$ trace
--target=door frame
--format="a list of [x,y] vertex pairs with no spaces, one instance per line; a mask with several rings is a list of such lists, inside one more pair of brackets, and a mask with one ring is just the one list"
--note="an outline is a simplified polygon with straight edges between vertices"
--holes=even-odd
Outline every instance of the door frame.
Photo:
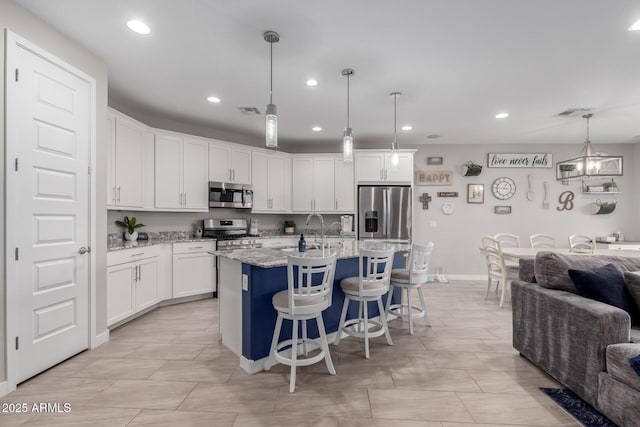
[[[88,244],[92,249],[89,254],[88,283],[88,330],[89,334],[87,338],[88,348],[93,348],[108,340],[108,330],[97,337],[96,332],[96,226],[96,130],[96,79],[8,29],[5,33],[6,46],[5,85],[5,106],[10,107],[6,101],[9,90],[7,82],[14,74],[8,70],[14,70],[17,50],[22,48],[87,82],[90,86],[89,115],[89,157],[88,162],[90,169],[89,174],[88,223],[89,228],[88,237]],[[11,229],[7,226],[12,219],[8,205],[7,200],[12,200],[13,193],[20,190],[8,185],[15,161],[10,156],[9,143],[16,138],[12,119],[14,112],[6,107],[5,112],[5,148],[6,152],[5,171],[5,184],[6,188],[5,203],[5,262],[6,266],[5,279],[6,292],[5,309],[6,339],[5,345],[6,367],[6,394],[16,389],[17,385],[13,367],[17,364],[17,355],[14,349],[15,344],[11,338],[15,336],[16,326],[16,304],[11,304],[16,300],[14,287],[10,286],[10,282],[15,283],[16,268],[14,262],[12,244],[15,240],[16,231]]]

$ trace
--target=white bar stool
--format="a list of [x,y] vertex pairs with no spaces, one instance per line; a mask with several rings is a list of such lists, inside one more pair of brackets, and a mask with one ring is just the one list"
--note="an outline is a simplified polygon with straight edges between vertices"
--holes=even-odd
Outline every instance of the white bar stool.
[[[393,345],[387,324],[385,312],[381,297],[388,293],[394,253],[394,248],[385,250],[360,249],[359,264],[360,275],[356,277],[349,277],[342,280],[340,284],[345,296],[341,317],[334,344],[338,346],[343,332],[354,337],[364,338],[365,344],[365,357],[369,359],[369,338],[385,335],[389,345]],[[350,300],[359,301],[359,314],[358,318],[345,321]],[[378,320],[369,319],[368,312],[368,301],[377,301],[380,315]],[[371,326],[375,330],[370,330]]]
[[[314,258],[310,257],[288,256],[287,272],[288,276],[288,289],[275,294],[272,299],[272,303],[278,314],[272,341],[269,358],[265,365],[265,369],[269,370],[276,362],[291,366],[289,393],[295,392],[296,366],[307,366],[318,362],[324,358],[328,370],[331,375],[336,374],[330,355],[322,314],[331,304],[336,262],[336,254],[326,257]],[[293,320],[292,338],[278,343],[280,335],[283,319]],[[320,337],[316,339],[307,339],[307,323],[308,319],[316,319]],[[302,339],[298,338],[298,321],[302,321]],[[302,358],[298,357],[298,344],[302,344]],[[318,349],[320,352],[308,358],[309,352]]]
[[[412,247],[409,260],[409,269],[394,269],[391,273],[389,296],[387,300],[386,313],[395,315],[400,318],[408,318],[410,335],[414,335],[413,324],[413,318],[424,318],[426,325],[431,326],[428,319],[425,301],[422,290],[422,284],[426,282],[427,278],[427,273],[430,257],[434,247],[433,242],[429,242],[426,246],[414,244]],[[391,304],[391,296],[395,286],[406,291],[406,304]],[[411,293],[412,289],[417,289],[421,306],[416,306],[411,304]]]

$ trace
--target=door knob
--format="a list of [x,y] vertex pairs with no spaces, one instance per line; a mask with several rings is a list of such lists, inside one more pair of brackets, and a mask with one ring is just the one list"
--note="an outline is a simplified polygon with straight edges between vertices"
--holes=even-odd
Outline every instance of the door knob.
[[79,254],[81,254],[90,253],[91,251],[90,246],[89,248],[83,247],[82,246],[79,250]]

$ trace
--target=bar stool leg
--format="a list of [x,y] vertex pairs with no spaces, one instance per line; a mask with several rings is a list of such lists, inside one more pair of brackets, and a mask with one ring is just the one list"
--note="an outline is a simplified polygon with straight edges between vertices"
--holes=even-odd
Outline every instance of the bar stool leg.
[[321,313],[316,319],[317,324],[320,336],[321,344],[323,349],[325,353],[325,362],[328,370],[331,375],[335,375],[336,373],[331,357],[324,325],[323,319]]
[[276,324],[274,331],[269,357],[265,366],[265,370],[269,370],[274,365],[275,361],[275,353],[277,350],[277,346],[279,339],[283,319],[279,312],[278,314]]
[[291,353],[290,381],[290,386],[289,390],[291,394],[295,391],[296,375],[297,353],[298,328],[298,320],[293,320],[292,340]]
[[411,288],[409,287],[405,287],[407,296],[407,308],[409,323],[409,327],[410,335],[414,335],[413,327],[413,323],[412,319],[413,319],[412,313],[411,298],[410,294]]
[[[358,304],[359,304],[359,308],[358,319],[363,319],[363,301],[359,301]],[[362,324],[358,321],[355,326],[356,331],[361,332]]]
[[417,289],[421,304],[424,314],[424,319],[427,327],[431,327],[431,323],[430,323],[424,298],[421,284]]
[[387,298],[385,312],[388,315],[390,312],[391,301],[392,299],[394,289],[394,285],[392,283],[390,286],[389,293],[387,294]]
[[344,326],[345,321],[349,303],[349,299],[345,294],[345,298],[339,324],[334,342],[334,346],[339,344]]
[[365,301],[363,305],[364,309],[363,325],[364,329],[365,351],[365,355],[366,359],[369,359],[369,343],[368,312],[368,303]]
[[387,341],[389,345],[393,345],[393,342],[390,335],[387,321],[385,313],[383,310],[383,306],[381,297],[379,297],[377,301],[379,310],[380,312],[380,319],[382,323]]
[[303,349],[303,353],[305,357],[308,357],[307,338],[307,322],[306,320],[302,320],[302,331]]

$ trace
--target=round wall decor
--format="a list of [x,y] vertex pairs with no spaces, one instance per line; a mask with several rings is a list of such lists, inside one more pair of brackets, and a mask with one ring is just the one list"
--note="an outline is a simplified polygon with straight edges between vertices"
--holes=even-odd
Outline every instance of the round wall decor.
[[492,192],[495,197],[500,200],[506,200],[510,198],[515,194],[516,188],[515,182],[511,178],[507,177],[499,177],[493,182],[492,187]]

